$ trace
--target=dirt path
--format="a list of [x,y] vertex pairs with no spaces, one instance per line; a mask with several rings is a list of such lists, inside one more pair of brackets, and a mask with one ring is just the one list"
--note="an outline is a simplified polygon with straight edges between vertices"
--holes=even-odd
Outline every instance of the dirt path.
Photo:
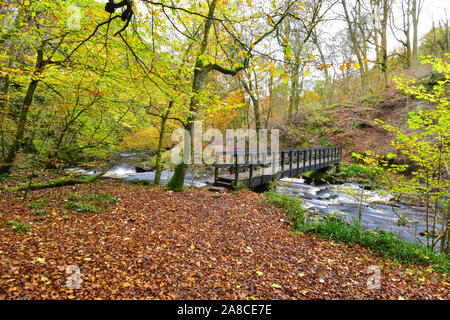
[[[162,189],[128,185],[111,181],[99,181],[93,184],[65,187],[42,191],[33,191],[28,202],[23,204],[15,200],[12,193],[0,195],[0,299],[242,299],[449,299],[448,279],[440,277],[424,267],[419,267],[423,272],[418,274],[407,268],[382,259],[364,248],[331,242],[308,235],[294,235],[282,218],[280,210],[268,205],[263,195],[245,191],[236,194],[228,193],[219,198],[205,190],[189,189],[181,194],[169,193]],[[102,214],[70,214],[64,207],[70,194],[94,194],[106,192],[120,200],[115,204],[101,206]],[[71,265],[80,267],[82,281],[80,289],[69,290],[66,286],[66,268]],[[381,267],[381,290],[367,290],[367,268],[372,265]],[[47,216],[39,217],[33,215],[27,205],[43,197],[48,199]],[[26,222],[34,228],[26,233],[15,232],[3,222],[12,220]]]

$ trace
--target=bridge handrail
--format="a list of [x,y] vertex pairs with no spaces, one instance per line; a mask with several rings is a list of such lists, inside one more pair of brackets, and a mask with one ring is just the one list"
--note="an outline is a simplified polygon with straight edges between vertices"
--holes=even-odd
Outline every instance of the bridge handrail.
[[[281,163],[287,154],[290,161],[283,164],[288,164],[292,161],[291,157],[295,154],[295,158],[296,160],[300,153],[314,153],[314,156],[307,160],[319,160],[332,157],[335,159],[340,159],[342,155],[342,147],[315,147],[313,148],[285,149],[274,152],[269,149],[263,152],[257,151],[235,151],[231,153],[221,152],[216,153],[215,157],[216,161],[215,163],[216,167],[233,167],[237,164],[243,167],[247,167],[251,165],[256,166],[263,166],[272,163],[271,158],[269,160],[268,156],[273,154],[278,155],[277,160]],[[222,156],[231,156],[233,163],[218,163],[219,157]],[[256,163],[251,163],[250,156],[260,156],[255,158]],[[259,163],[259,157],[264,157],[261,163]],[[244,162],[239,161],[243,158]],[[326,153],[321,151],[329,151]]]

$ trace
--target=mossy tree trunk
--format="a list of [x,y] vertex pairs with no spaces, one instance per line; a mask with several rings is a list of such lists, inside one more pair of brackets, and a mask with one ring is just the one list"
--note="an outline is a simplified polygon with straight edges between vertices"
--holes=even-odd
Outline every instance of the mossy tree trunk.
[[24,136],[27,123],[28,113],[34,98],[34,94],[39,82],[39,75],[42,71],[44,67],[44,61],[43,50],[42,45],[37,51],[37,55],[35,71],[33,78],[29,84],[27,90],[26,94],[24,98],[18,121],[18,123],[14,140],[9,150],[3,165],[0,168],[0,174],[9,173],[11,169],[21,144]]
[[184,181],[188,166],[187,164],[183,163],[179,164],[175,168],[174,174],[168,184],[168,189],[177,192],[182,192],[184,189]]

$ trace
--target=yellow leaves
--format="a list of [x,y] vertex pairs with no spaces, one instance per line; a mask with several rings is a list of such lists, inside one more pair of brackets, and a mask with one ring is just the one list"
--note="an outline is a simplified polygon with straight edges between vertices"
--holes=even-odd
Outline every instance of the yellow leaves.
[[256,271],[256,273],[258,276],[262,276],[263,274],[264,273],[260,271]]
[[281,289],[282,288],[281,285],[280,285],[276,283],[272,283],[271,286],[272,287],[276,289]]
[[83,260],[88,262],[92,260],[90,257],[85,257]]
[[24,2],[24,6],[30,6],[30,1],[29,0],[25,0]]
[[247,4],[251,7],[253,7],[253,5],[251,1],[250,0],[246,0]]
[[355,62],[354,64],[353,62],[353,67],[357,70],[361,69],[360,68],[360,67],[359,63]]
[[316,60],[316,56],[312,55],[310,57],[311,60]]
[[42,276],[40,280],[42,282],[45,284],[48,284],[52,282],[47,278],[48,277],[43,276]]
[[38,261],[36,262],[38,262],[45,265],[46,264],[48,263],[44,260],[46,259],[40,258],[35,259]]
[[304,74],[306,76],[308,76],[310,73],[309,69],[308,71],[307,69]]

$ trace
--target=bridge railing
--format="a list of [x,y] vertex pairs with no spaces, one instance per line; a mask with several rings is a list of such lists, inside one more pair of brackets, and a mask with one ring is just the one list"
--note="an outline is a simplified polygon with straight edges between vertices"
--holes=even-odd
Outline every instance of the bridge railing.
[[273,176],[281,171],[281,178],[287,175],[291,177],[298,174],[317,169],[326,167],[339,162],[342,157],[342,147],[321,147],[319,148],[285,149],[277,151],[269,150],[261,152],[243,151],[237,151],[228,153],[224,152],[216,153],[215,176],[216,182],[219,175],[219,170],[229,170],[229,174],[234,174],[234,183],[236,186],[239,181],[239,173],[245,171],[249,171],[250,185],[254,175],[254,171],[261,168],[271,168],[273,173],[269,174]]

